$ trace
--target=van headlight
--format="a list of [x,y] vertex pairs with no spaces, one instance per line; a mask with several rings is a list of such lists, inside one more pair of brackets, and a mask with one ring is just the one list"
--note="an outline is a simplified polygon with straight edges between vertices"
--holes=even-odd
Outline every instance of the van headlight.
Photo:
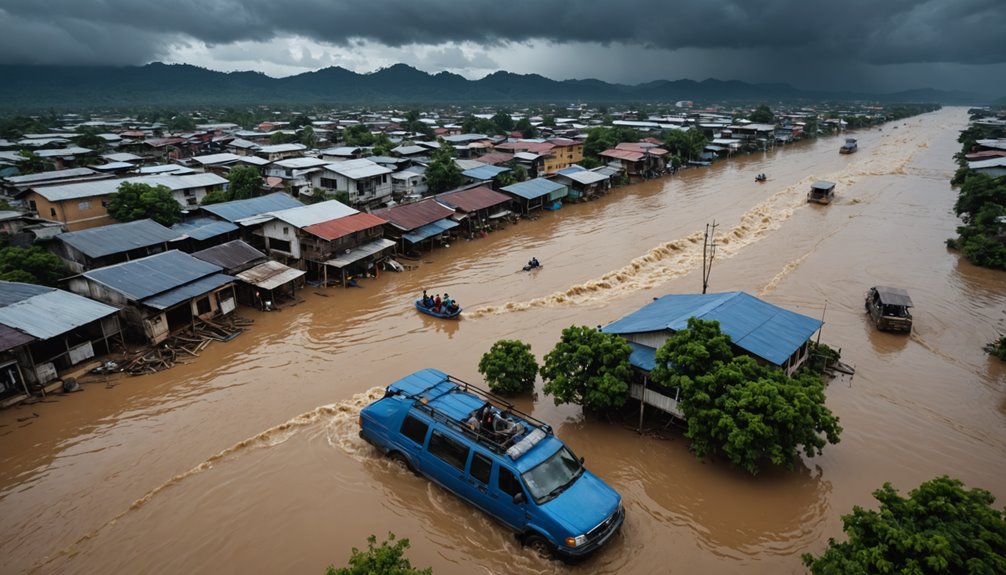
[[585,544],[587,540],[587,535],[579,535],[575,537],[570,537],[566,538],[566,543],[567,547],[574,548],[581,546]]

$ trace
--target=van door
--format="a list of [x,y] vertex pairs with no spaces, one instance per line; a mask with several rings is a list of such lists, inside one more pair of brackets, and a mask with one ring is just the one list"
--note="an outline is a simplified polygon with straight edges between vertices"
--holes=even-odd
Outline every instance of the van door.
[[451,492],[470,499],[469,485],[466,480],[465,471],[470,451],[467,445],[435,428],[431,432],[427,448],[428,456],[419,458],[422,472]]
[[[489,490],[490,501],[492,506],[491,513],[500,520],[515,530],[522,531],[529,517],[528,506],[533,504],[527,500],[527,495],[518,477],[512,470],[497,463],[495,469],[493,480]],[[519,495],[518,501],[513,500]]]

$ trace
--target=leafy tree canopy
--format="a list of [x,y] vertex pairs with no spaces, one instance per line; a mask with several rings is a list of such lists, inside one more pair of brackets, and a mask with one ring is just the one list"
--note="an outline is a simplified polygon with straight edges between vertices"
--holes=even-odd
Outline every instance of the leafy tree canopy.
[[7,247],[0,250],[0,279],[7,281],[21,282],[56,287],[59,279],[67,276],[67,270],[62,260],[54,254],[36,246],[26,248],[18,247]]
[[521,132],[522,138],[536,138],[538,135],[538,130],[531,124],[530,120],[526,118],[521,118],[514,126],[514,130]]
[[169,131],[174,133],[185,132],[190,132],[196,129],[196,122],[192,117],[183,114],[179,114],[173,116],[166,120],[165,126]]
[[430,154],[431,159],[425,173],[429,190],[433,193],[439,193],[453,189],[461,184],[461,169],[454,161],[454,148],[441,138],[437,140],[441,146]]
[[263,183],[263,179],[258,169],[253,166],[236,166],[229,171],[227,177],[229,183],[227,191],[229,200],[235,200],[259,197]]
[[880,503],[879,511],[867,510],[855,506],[851,514],[843,516],[843,528],[849,539],[841,544],[830,538],[828,549],[818,558],[806,553],[801,557],[814,575],[839,574],[884,574],[929,575],[968,573],[988,575],[1006,573],[1006,520],[1003,512],[992,507],[995,499],[988,491],[976,488],[966,490],[961,481],[943,476],[922,484],[905,499],[888,483],[872,494]]
[[112,217],[121,222],[128,222],[148,218],[168,227],[181,221],[181,206],[174,198],[170,189],[163,185],[153,186],[141,183],[124,182],[118,186],[118,192],[109,195],[108,212]]
[[727,335],[721,333],[718,322],[689,318],[688,329],[676,332],[656,353],[652,379],[659,384],[680,389],[679,405],[687,421],[686,437],[691,439],[690,449],[700,458],[721,451],[732,463],[744,467],[750,474],[757,474],[764,460],[791,470],[801,449],[808,457],[820,453],[826,442],[837,443],[841,430],[837,418],[825,406],[824,382],[819,374],[802,372],[791,378],[775,367],[760,365],[750,356],[734,356]]
[[503,394],[512,394],[532,391],[538,370],[538,365],[531,351],[530,345],[518,340],[498,340],[491,347],[489,351],[482,356],[478,366],[479,372],[483,375],[492,391]]
[[591,157],[598,157],[600,153],[608,149],[613,148],[618,144],[624,142],[639,142],[640,136],[636,130],[622,126],[617,126],[612,128],[602,127],[593,128],[588,131],[588,136],[584,144],[584,155]]
[[774,115],[770,108],[766,105],[762,104],[757,107],[752,113],[749,118],[751,122],[756,123],[772,124],[775,120]]
[[631,349],[627,341],[619,336],[583,326],[570,326],[562,331],[561,339],[545,357],[541,372],[545,382],[543,389],[547,395],[552,395],[555,404],[574,403],[593,410],[600,410],[622,406],[628,397],[629,386],[633,373],[629,360]]
[[357,124],[346,127],[343,132],[343,140],[347,146],[365,147],[373,145],[374,141],[374,136],[369,127],[363,124]]
[[405,551],[410,545],[407,538],[396,540],[394,533],[389,533],[389,538],[376,547],[376,537],[372,535],[368,537],[368,548],[365,552],[353,547],[348,567],[336,568],[330,565],[326,571],[326,575],[432,575],[432,570],[428,568],[422,570],[412,567],[411,562],[403,556]]

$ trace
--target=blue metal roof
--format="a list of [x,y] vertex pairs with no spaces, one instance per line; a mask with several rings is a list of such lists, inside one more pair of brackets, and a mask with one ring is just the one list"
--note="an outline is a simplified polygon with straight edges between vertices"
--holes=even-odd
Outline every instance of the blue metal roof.
[[131,222],[115,224],[59,234],[56,238],[91,258],[97,258],[112,254],[130,251],[134,249],[154,246],[175,240],[180,234],[150,219],[144,219]]
[[141,301],[152,296],[172,290],[208,276],[221,272],[221,267],[198,259],[177,250],[172,250],[163,253],[86,272],[82,275],[108,287],[135,301]]
[[628,342],[632,350],[629,359],[631,365],[648,372],[653,370],[655,363],[655,357],[656,349],[634,342]]
[[163,310],[211,291],[234,281],[235,277],[220,273],[199,279],[193,282],[141,301],[144,305],[158,309]]
[[55,291],[56,288],[49,287],[33,284],[16,282],[0,281],[0,306],[5,306],[17,303],[38,295],[52,291]]
[[431,237],[458,226],[458,222],[445,218],[420,227],[413,231],[402,236],[406,240],[410,242],[415,243],[427,238]]
[[177,236],[185,236],[200,241],[226,234],[239,229],[239,226],[230,222],[220,220],[206,216],[199,216],[171,226],[171,230],[175,232]]
[[462,171],[463,176],[479,180],[491,180],[499,174],[510,171],[510,168],[488,165],[484,166]]
[[686,329],[688,318],[695,317],[701,319],[719,321],[721,332],[730,335],[733,343],[751,354],[762,358],[776,365],[782,365],[796,351],[823,325],[822,321],[787,310],[761,300],[744,292],[728,292],[716,294],[671,294],[658,299],[638,310],[602,328],[605,333],[627,334]]
[[501,188],[501,191],[507,192],[521,197],[528,200],[533,200],[563,189],[567,186],[544,178],[536,178]]
[[287,194],[282,192],[277,192],[260,197],[201,206],[202,209],[230,222],[235,222],[239,220],[271,212],[304,206],[303,203]]

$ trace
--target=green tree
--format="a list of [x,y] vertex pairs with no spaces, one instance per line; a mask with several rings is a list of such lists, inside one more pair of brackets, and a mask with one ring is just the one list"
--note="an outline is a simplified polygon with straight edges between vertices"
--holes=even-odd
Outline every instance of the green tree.
[[116,192],[109,196],[108,212],[112,217],[121,222],[128,222],[148,218],[168,227],[181,221],[181,206],[173,197],[171,190],[163,185],[153,186],[141,183],[124,182],[120,184]]
[[18,156],[20,156],[21,160],[16,161],[16,165],[20,174],[25,175],[39,173],[51,170],[52,166],[51,162],[40,157],[31,150],[23,149],[18,151]]
[[100,151],[104,149],[106,145],[106,141],[98,135],[98,131],[94,128],[89,126],[78,128],[77,133],[78,135],[74,137],[75,143],[79,146],[96,151]]
[[353,547],[348,567],[335,568],[331,564],[326,571],[326,575],[432,575],[432,568],[420,569],[412,567],[411,563],[404,555],[405,550],[409,548],[409,540],[405,538],[397,540],[393,533],[389,533],[388,539],[376,547],[376,537],[372,535],[368,537],[368,548],[365,552]]
[[290,128],[294,130],[298,130],[304,127],[311,126],[313,121],[307,115],[303,114],[297,114],[290,122]]
[[542,390],[553,397],[555,404],[574,403],[592,410],[600,410],[623,405],[628,397],[629,386],[633,373],[629,358],[632,349],[624,338],[584,326],[570,326],[562,331],[561,339],[545,357],[540,371],[545,382]]
[[32,246],[27,248],[17,247],[7,247],[0,250],[0,280],[37,284],[55,287],[60,279],[67,276],[67,271],[64,263],[59,257],[37,246]]
[[807,553],[801,558],[814,575],[843,574],[887,574],[928,575],[968,573],[988,575],[1006,573],[1006,522],[1003,511],[992,508],[996,498],[987,491],[977,488],[966,490],[961,481],[943,476],[923,483],[905,499],[888,483],[872,494],[880,503],[879,511],[865,510],[855,505],[852,513],[842,517],[843,528],[849,539],[841,544],[830,538],[828,549],[817,558]]
[[751,474],[757,474],[764,460],[791,470],[801,450],[809,457],[820,453],[826,442],[837,443],[841,430],[837,418],[825,406],[824,382],[818,373],[802,372],[791,378],[775,367],[760,365],[750,356],[733,356],[729,336],[720,332],[718,322],[689,318],[687,329],[676,332],[656,353],[652,379],[661,385],[680,388],[679,406],[687,422],[686,436],[691,440],[690,450],[700,457],[721,452],[733,463],[743,467]]
[[347,146],[360,147],[371,146],[374,141],[374,136],[369,127],[363,124],[357,124],[346,127],[343,131],[343,138],[344,142]]
[[536,138],[538,135],[538,130],[531,124],[530,120],[526,118],[522,118],[515,124],[514,129],[520,132],[523,138]]
[[508,134],[514,130],[514,122],[510,114],[507,110],[501,110],[493,116],[491,120],[495,127],[492,133],[499,134]]
[[437,140],[441,146],[432,152],[425,174],[430,192],[434,194],[453,189],[461,184],[461,170],[454,160],[454,148],[441,138]]
[[285,132],[279,131],[275,131],[270,137],[270,145],[277,145],[289,143],[293,142],[297,140],[297,136],[289,134]]
[[204,206],[226,202],[231,200],[229,192],[221,190],[217,190],[206,194],[200,201],[200,205]]
[[263,179],[258,169],[253,166],[237,166],[228,171],[227,178],[229,183],[227,191],[228,196],[228,200],[234,200],[254,198],[260,195],[263,183]]
[[308,125],[299,130],[298,137],[300,143],[309,148],[313,148],[317,146],[318,138],[312,126]]
[[751,114],[749,118],[752,123],[774,124],[775,119],[774,114],[768,106],[764,104],[757,107]]
[[484,377],[492,391],[506,395],[532,391],[538,370],[538,365],[529,345],[519,340],[498,340],[491,346],[490,350],[483,355],[478,366],[478,370]]
[[390,156],[391,151],[395,146],[386,133],[380,133],[375,136],[372,150],[372,154],[376,156]]
[[172,133],[190,132],[196,129],[196,123],[194,119],[187,115],[179,114],[170,117],[165,123],[165,127]]

